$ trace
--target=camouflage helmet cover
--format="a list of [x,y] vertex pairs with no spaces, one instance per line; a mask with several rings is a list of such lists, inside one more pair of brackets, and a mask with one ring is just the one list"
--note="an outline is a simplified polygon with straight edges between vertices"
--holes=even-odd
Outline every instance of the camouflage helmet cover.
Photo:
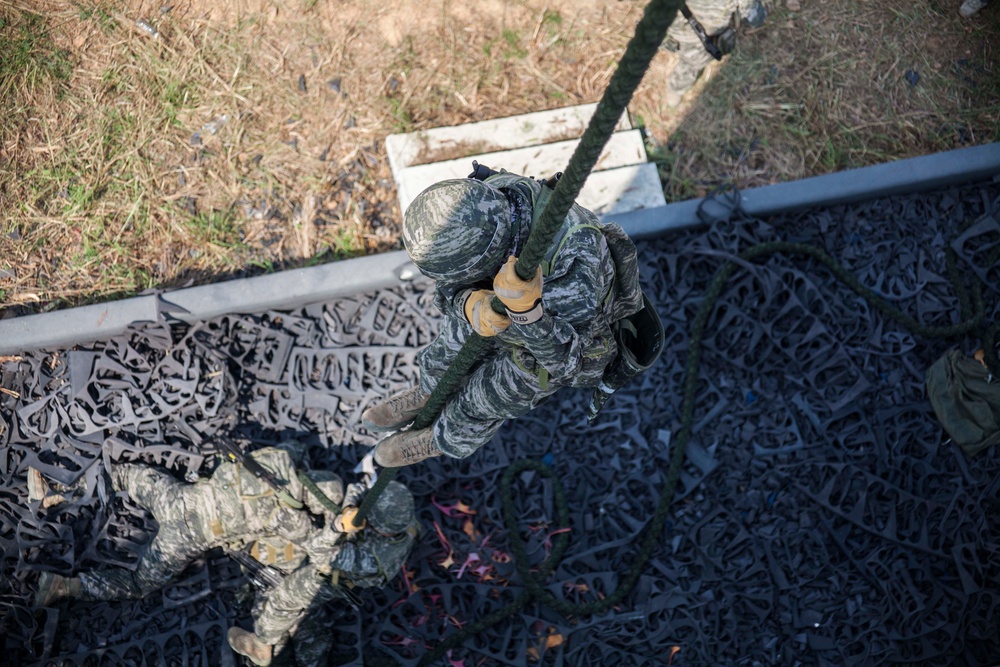
[[513,245],[516,227],[512,220],[509,201],[502,192],[488,184],[474,179],[451,179],[434,184],[419,194],[406,209],[402,233],[403,241],[410,258],[423,274],[438,281],[454,285],[469,285],[486,278],[492,278],[506,259]]
[[403,484],[393,481],[386,486],[368,514],[368,521],[373,528],[381,533],[388,535],[393,535],[403,532],[413,523],[415,506],[413,496]]

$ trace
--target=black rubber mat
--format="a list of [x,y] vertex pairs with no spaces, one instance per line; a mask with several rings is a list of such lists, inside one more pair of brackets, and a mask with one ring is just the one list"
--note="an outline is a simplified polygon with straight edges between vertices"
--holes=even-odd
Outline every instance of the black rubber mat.
[[[924,370],[951,346],[975,351],[976,339],[925,340],[886,320],[813,260],[779,256],[740,268],[722,293],[704,343],[694,435],[664,538],[631,596],[604,616],[567,619],[539,604],[454,650],[441,664],[462,667],[485,665],[992,665],[998,663],[1000,453],[990,451],[970,460],[943,435],[924,393]],[[0,362],[0,594],[6,665],[236,665],[223,639],[228,625],[247,622],[253,592],[232,561],[215,552],[191,566],[180,581],[140,602],[67,603],[32,612],[28,605],[39,571],[63,572],[134,564],[156,527],[144,510],[110,492],[103,471],[109,460],[140,460],[168,468],[182,478],[209,474],[216,460],[207,440],[235,419],[237,434],[263,444],[294,437],[308,441],[313,465],[330,466],[347,478],[374,439],[359,423],[363,408],[415,382],[415,351],[433,339],[437,325],[428,282],[283,313],[229,316],[194,326],[162,321],[136,326],[126,336],[80,349],[30,353]],[[415,494],[424,533],[403,574],[382,590],[364,592],[357,608],[333,607],[334,664],[359,664],[379,656],[409,666],[457,629],[507,603],[521,591],[497,495],[497,482],[510,461],[538,457],[556,470],[566,486],[572,520],[569,549],[550,581],[550,591],[573,602],[598,599],[615,588],[656,505],[676,432],[690,324],[717,267],[751,244],[780,239],[817,244],[899,308],[928,325],[957,322],[961,306],[945,267],[944,248],[955,249],[967,288],[979,290],[991,314],[1000,316],[1000,185],[988,183],[748,222],[719,221],[710,228],[639,245],[643,280],[666,326],[667,348],[658,366],[612,398],[594,424],[585,423],[586,393],[568,390],[502,431],[468,461],[433,459],[399,475]],[[523,472],[516,503],[530,558],[539,563],[552,547],[554,519],[551,482]],[[27,501],[27,466],[72,489],[67,503],[46,510]]]

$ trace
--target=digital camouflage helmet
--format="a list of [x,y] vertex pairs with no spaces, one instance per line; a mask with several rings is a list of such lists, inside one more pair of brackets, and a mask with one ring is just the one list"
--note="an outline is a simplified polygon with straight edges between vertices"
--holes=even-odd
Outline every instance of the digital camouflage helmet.
[[516,237],[516,226],[512,220],[511,205],[503,192],[486,183],[473,179],[451,179],[434,184],[419,194],[406,209],[402,234],[404,244],[410,258],[423,274],[440,282],[452,285],[469,285],[494,276],[510,253]]
[[393,481],[388,484],[375,503],[368,515],[368,523],[378,532],[388,536],[395,535],[404,531],[414,522],[414,500],[412,495],[403,484]]

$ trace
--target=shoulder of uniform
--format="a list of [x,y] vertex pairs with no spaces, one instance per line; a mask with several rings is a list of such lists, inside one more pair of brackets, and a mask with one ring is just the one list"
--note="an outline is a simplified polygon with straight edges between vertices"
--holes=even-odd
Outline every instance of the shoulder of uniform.
[[484,182],[497,189],[520,187],[527,190],[526,194],[530,194],[533,198],[541,191],[542,185],[537,180],[527,177],[515,174],[503,172],[487,178]]
[[567,218],[564,228],[565,231],[558,240],[561,246],[559,254],[565,257],[567,248],[573,248],[578,251],[588,251],[595,255],[601,252],[600,240],[605,236],[601,223],[597,220],[584,217]]
[[252,458],[259,461],[276,457],[277,456],[287,456],[287,453],[275,447],[270,446],[248,451],[247,455]]
[[292,471],[299,469],[299,463],[302,457],[296,457],[294,452],[282,446],[269,446],[251,452],[250,456],[260,464],[273,473],[285,477],[293,478]]
[[569,272],[572,266],[576,264],[591,264],[599,262],[601,257],[605,251],[601,243],[602,232],[600,226],[582,218],[574,221],[567,220],[562,229],[555,237],[552,245],[544,258],[542,266],[544,275],[550,279],[555,279]]
[[285,453],[293,462],[299,462],[305,459],[307,448],[305,443],[298,441],[286,441],[266,449],[271,449],[275,451]]

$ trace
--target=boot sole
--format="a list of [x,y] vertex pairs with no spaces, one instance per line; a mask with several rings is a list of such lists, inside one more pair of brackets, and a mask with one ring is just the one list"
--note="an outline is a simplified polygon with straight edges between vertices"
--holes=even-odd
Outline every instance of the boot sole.
[[413,422],[415,417],[393,426],[379,425],[373,423],[365,419],[361,419],[361,424],[369,431],[376,433],[384,433],[397,431],[407,426]]

